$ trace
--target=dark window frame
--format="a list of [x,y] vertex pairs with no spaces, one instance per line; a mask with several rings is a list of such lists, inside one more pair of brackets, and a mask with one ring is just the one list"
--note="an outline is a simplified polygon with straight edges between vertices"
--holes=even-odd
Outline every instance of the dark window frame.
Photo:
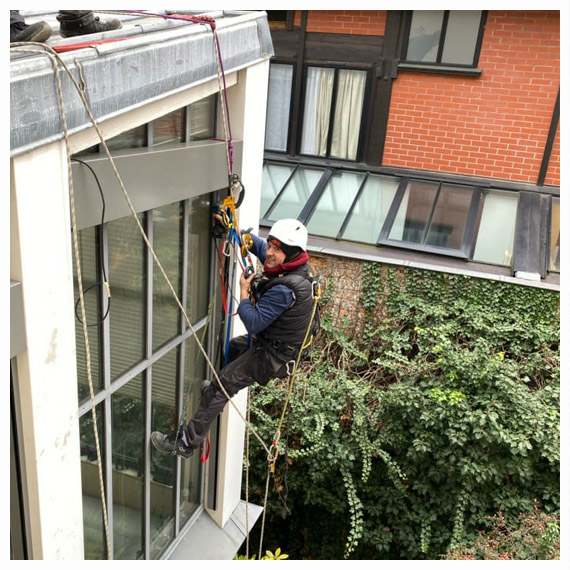
[[[192,320],[192,327],[188,327],[185,320],[178,313],[176,332],[158,346],[153,346],[147,338],[154,335],[153,311],[157,308],[157,300],[154,296],[154,276],[158,271],[150,253],[140,237],[144,260],[141,269],[144,294],[144,358],[130,366],[115,378],[107,373],[105,381],[95,389],[95,407],[101,410],[100,424],[102,452],[106,481],[113,481],[119,471],[116,465],[127,465],[130,458],[115,452],[112,445],[114,430],[112,410],[114,397],[136,377],[141,376],[143,392],[142,405],[145,421],[145,436],[144,441],[148,441],[153,418],[153,406],[151,374],[155,364],[170,355],[176,358],[176,378],[175,409],[177,418],[181,416],[188,390],[185,378],[185,354],[189,349],[187,345],[194,335],[208,329],[209,315],[201,315]],[[211,466],[208,472],[201,462],[198,485],[200,492],[200,500],[193,512],[184,519],[180,510],[182,459],[176,458],[173,468],[172,482],[173,508],[172,523],[175,529],[174,535],[169,538],[168,545],[159,552],[154,550],[153,537],[143,529],[149,524],[150,510],[150,485],[157,480],[150,476],[151,456],[145,449],[139,464],[130,464],[131,468],[140,469],[140,475],[144,490],[143,508],[141,512],[143,558],[152,560],[154,552],[160,559],[168,549],[195,521],[196,516],[205,508],[216,509],[219,451],[219,418],[211,424],[210,458]],[[181,214],[178,228],[181,252],[177,263],[181,270],[178,280],[173,283],[191,318],[187,293],[187,280],[191,272],[189,259],[188,226],[192,201],[200,196],[196,196],[176,201]],[[102,317],[108,302],[102,287],[101,293],[97,297],[97,315],[101,321],[97,326],[100,336],[106,335],[107,340],[100,343],[97,355],[101,369],[104,361],[110,370],[109,333],[109,322]],[[94,245],[98,252],[101,247],[101,262],[97,264],[98,281],[102,263],[108,268],[110,250],[107,236],[109,224],[114,221],[105,222],[84,229],[95,228]],[[213,244],[208,247],[207,287],[210,295],[214,292],[217,255]],[[163,206],[141,212],[141,222],[150,241],[154,243],[154,212]],[[93,402],[87,395],[78,401],[79,419],[90,417]],[[216,325],[210,327],[205,345],[209,354],[213,354]],[[205,193],[209,202],[214,203],[220,199],[221,191]],[[111,510],[109,521],[111,532],[115,532],[115,518]],[[203,484],[208,478],[208,493]],[[102,247],[99,237],[104,235]],[[82,444],[83,451],[88,448]]]
[[[435,176],[427,174],[421,175],[407,171],[395,172],[371,168],[362,169],[339,162],[323,164],[316,160],[311,161],[287,160],[276,156],[265,158],[264,165],[288,165],[293,169],[260,219],[260,227],[269,228],[276,221],[271,215],[299,168],[317,169],[321,171],[321,179],[317,182],[305,204],[301,204],[298,219],[305,224],[309,222],[329,182],[335,173],[346,172],[363,173],[364,177],[346,214],[335,237],[329,238],[337,241],[354,242],[354,240],[343,237],[357,203],[371,174],[393,176],[399,179],[398,187],[375,245],[392,247],[413,252],[432,254],[493,266],[508,267],[494,262],[473,260],[482,213],[481,204],[483,196],[490,191],[508,191],[520,197],[527,193],[533,197],[530,207],[534,214],[529,210],[532,220],[540,214],[540,228],[536,227],[530,232],[523,232],[523,225],[520,221],[529,214],[522,208],[517,208],[515,239],[513,246],[513,260],[510,265],[512,271],[540,272],[542,280],[550,274],[560,274],[557,270],[549,268],[550,254],[549,232],[551,224],[550,216],[552,200],[559,200],[559,194],[528,190],[510,185],[492,184],[476,179],[472,181],[461,180],[449,175]],[[437,182],[439,190],[444,185],[461,186],[472,193],[471,199],[466,218],[460,248],[421,244],[388,238],[409,181]],[[536,244],[530,237],[537,234],[539,228],[542,241],[539,252],[534,252]],[[431,213],[426,224],[426,236],[429,229],[429,221],[438,203],[434,200]],[[527,256],[531,262],[520,259]]]
[[472,64],[462,64],[442,62],[441,59],[444,47],[450,10],[444,10],[444,14],[441,29],[441,34],[439,39],[438,52],[435,62],[426,62],[407,59],[407,52],[412,20],[414,11],[406,11],[403,20],[403,39],[401,53],[401,61],[399,65],[399,69],[408,69],[422,71],[430,71],[441,73],[480,75],[481,72],[478,67],[488,12],[487,10],[482,10]]
[[[296,144],[297,148],[298,156],[319,160],[335,160],[350,163],[356,163],[361,162],[364,152],[364,144],[366,133],[366,125],[367,111],[370,104],[372,80],[372,69],[370,65],[346,64],[336,64],[308,61],[303,62],[302,81],[302,93],[299,116],[300,120],[300,126],[298,131]],[[335,122],[337,91],[338,93],[338,75],[340,70],[357,71],[362,71],[366,72],[366,79],[364,95],[362,103],[362,110],[359,131],[358,144],[355,159],[347,159],[331,156],[330,153]],[[333,91],[331,99],[331,109],[327,141],[327,150],[324,156],[302,153],[301,150],[304,118],[306,103],[306,93],[308,70],[311,67],[334,69],[334,78]]]
[[[377,245],[384,245],[444,255],[466,259],[471,259],[476,239],[475,231],[482,191],[481,186],[471,185],[464,185],[466,191],[471,191],[471,198],[460,248],[455,248],[425,244],[442,187],[446,182],[440,180],[423,232],[421,243],[390,239],[389,235],[409,183],[413,179],[405,177],[401,179],[396,193],[377,241]],[[462,186],[457,183],[453,186]]]

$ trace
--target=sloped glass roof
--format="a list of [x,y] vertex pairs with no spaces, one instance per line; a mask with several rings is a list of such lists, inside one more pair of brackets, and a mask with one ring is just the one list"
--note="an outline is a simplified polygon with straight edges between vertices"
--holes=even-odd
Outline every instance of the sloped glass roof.
[[264,166],[261,203],[261,226],[270,226],[274,221],[284,218],[296,218],[305,224],[311,236],[420,251],[505,266],[511,266],[518,199],[518,193],[474,185],[417,177],[380,174],[369,171],[346,170],[332,167],[321,167],[268,160]]

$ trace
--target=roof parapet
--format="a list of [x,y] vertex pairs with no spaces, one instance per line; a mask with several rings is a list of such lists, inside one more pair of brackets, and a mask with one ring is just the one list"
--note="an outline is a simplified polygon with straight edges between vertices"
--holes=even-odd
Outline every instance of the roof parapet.
[[[88,88],[87,96],[95,119],[101,122],[188,88],[218,77],[214,36],[209,25],[145,17],[126,16],[123,20],[123,29],[77,38],[59,39],[49,45],[65,45],[92,40],[127,38],[120,40],[59,54],[79,83],[83,79]],[[16,156],[63,138],[63,126],[60,115],[56,83],[50,57],[38,54],[22,54],[11,50],[10,77],[10,156]],[[220,45],[224,73],[230,73],[271,57],[274,53],[266,13],[262,11],[240,12],[219,11],[207,13],[216,19],[216,30]],[[69,135],[93,127],[79,95],[63,69],[60,74]],[[43,48],[32,46],[37,51]]]

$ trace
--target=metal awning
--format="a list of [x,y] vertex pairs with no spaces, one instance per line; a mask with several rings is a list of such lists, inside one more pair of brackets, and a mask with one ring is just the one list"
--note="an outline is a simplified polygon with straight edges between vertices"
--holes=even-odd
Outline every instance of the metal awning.
[[[21,11],[27,23],[44,20],[52,26],[54,33],[46,43],[53,47],[89,41],[117,40],[59,54],[78,82],[83,78],[88,87],[88,98],[94,117],[101,122],[188,88],[218,77],[214,36],[210,25],[163,18],[158,16],[96,13],[103,19],[110,17],[121,19],[123,29],[62,40],[58,33],[57,12]],[[55,76],[50,58],[40,54],[21,53],[11,46],[10,75],[10,152],[12,157],[62,138],[63,130],[58,103]],[[214,18],[221,51],[224,73],[231,73],[272,56],[274,52],[265,11],[214,11],[205,13]],[[92,127],[89,118],[70,78],[61,72],[62,87],[69,135]],[[30,46],[26,50],[43,51],[42,46]],[[197,15],[205,12],[185,11],[186,15]]]

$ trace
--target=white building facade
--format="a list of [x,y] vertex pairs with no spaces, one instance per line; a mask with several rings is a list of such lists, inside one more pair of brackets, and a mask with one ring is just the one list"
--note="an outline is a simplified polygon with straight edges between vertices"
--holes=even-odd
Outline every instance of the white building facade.
[[[209,24],[146,16],[123,16],[123,29],[97,36],[102,44],[59,54],[80,85],[112,156],[110,160],[69,77],[61,70],[62,98],[68,125],[62,123],[52,58],[13,47],[11,53],[10,265],[11,339],[11,551],[13,559],[221,559],[233,557],[247,533],[241,490],[244,432],[245,394],[239,394],[225,409],[202,452],[188,460],[156,454],[148,439],[153,430],[167,431],[197,406],[202,380],[213,374],[199,344],[217,368],[229,321],[221,308],[219,275],[220,253],[211,233],[212,208],[227,195],[230,171],[240,176],[246,192],[238,214],[241,228],[258,228],[268,75],[272,47],[265,12],[214,12],[221,63],[216,56],[216,39]],[[152,255],[149,243],[164,268],[192,325],[187,324]],[[56,30],[55,13],[31,14],[29,20],[48,20]],[[126,200],[123,187],[148,238],[147,245]],[[78,43],[53,36],[51,47]],[[80,263],[75,263],[73,232],[75,226]],[[249,527],[261,510],[250,506]],[[84,337],[83,315],[86,321],[88,347]],[[240,322],[228,334],[238,334]]]

